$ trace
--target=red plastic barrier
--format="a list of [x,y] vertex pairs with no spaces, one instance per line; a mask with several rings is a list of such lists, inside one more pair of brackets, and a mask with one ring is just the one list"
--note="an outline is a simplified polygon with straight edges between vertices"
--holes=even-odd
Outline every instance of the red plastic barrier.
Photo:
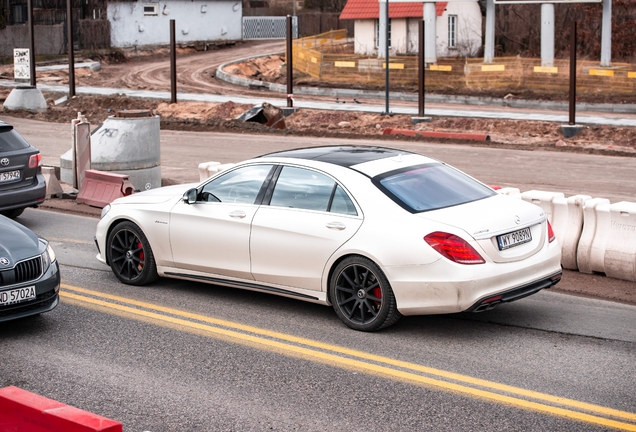
[[399,134],[407,136],[414,136],[418,135],[431,138],[450,139],[474,140],[477,141],[490,141],[490,136],[485,134],[471,133],[438,132],[436,131],[418,131],[399,129],[387,128],[383,130],[383,135],[395,135]]
[[0,431],[56,432],[122,432],[122,424],[104,417],[81,410],[13,386],[0,389]]
[[133,185],[131,184],[127,175],[118,174],[94,170],[86,170],[84,181],[78,193],[76,200],[77,203],[82,203],[97,207],[102,208],[116,199],[133,193],[134,189]]

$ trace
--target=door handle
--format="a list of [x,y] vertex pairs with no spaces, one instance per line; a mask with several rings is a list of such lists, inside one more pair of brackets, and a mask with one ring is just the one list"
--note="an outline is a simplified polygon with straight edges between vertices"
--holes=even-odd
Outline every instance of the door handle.
[[241,219],[246,217],[246,213],[243,211],[239,210],[235,210],[235,211],[230,212],[229,216],[233,218],[237,218]]
[[326,227],[330,229],[339,230],[343,230],[347,227],[346,226],[344,223],[338,222],[331,222],[326,224]]

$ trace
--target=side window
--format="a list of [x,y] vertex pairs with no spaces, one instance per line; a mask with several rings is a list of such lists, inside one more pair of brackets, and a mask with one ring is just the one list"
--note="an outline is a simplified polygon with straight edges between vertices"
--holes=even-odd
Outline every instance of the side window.
[[272,165],[252,165],[233,170],[216,178],[205,185],[199,194],[198,201],[217,202],[246,203],[250,205],[254,203],[264,182],[272,168]]
[[357,212],[353,203],[350,198],[344,190],[338,185],[335,191],[329,212],[336,213],[357,216]]
[[329,205],[334,187],[335,183],[332,179],[322,174],[310,170],[294,167],[286,166],[282,169],[275,186],[270,203],[271,206],[287,207],[319,211],[328,211]]

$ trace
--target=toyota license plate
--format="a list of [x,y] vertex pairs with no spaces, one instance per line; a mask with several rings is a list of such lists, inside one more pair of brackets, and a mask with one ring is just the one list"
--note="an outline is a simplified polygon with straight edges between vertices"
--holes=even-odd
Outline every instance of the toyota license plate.
[[499,250],[503,250],[511,248],[531,241],[532,240],[530,228],[529,227],[520,230],[498,236],[497,237],[498,244]]
[[20,179],[20,173],[19,169],[14,171],[4,172],[0,173],[0,182],[6,182]]
[[26,287],[0,292],[0,306],[12,304],[35,299],[36,295],[35,286]]

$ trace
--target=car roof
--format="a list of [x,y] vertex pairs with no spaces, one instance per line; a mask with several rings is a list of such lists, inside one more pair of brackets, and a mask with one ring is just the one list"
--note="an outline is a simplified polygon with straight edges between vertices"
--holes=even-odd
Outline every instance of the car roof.
[[406,154],[415,154],[407,151],[375,146],[324,146],[320,147],[303,148],[283,151],[266,154],[258,157],[292,158],[318,161],[346,167],[350,167],[364,163],[398,156]]

